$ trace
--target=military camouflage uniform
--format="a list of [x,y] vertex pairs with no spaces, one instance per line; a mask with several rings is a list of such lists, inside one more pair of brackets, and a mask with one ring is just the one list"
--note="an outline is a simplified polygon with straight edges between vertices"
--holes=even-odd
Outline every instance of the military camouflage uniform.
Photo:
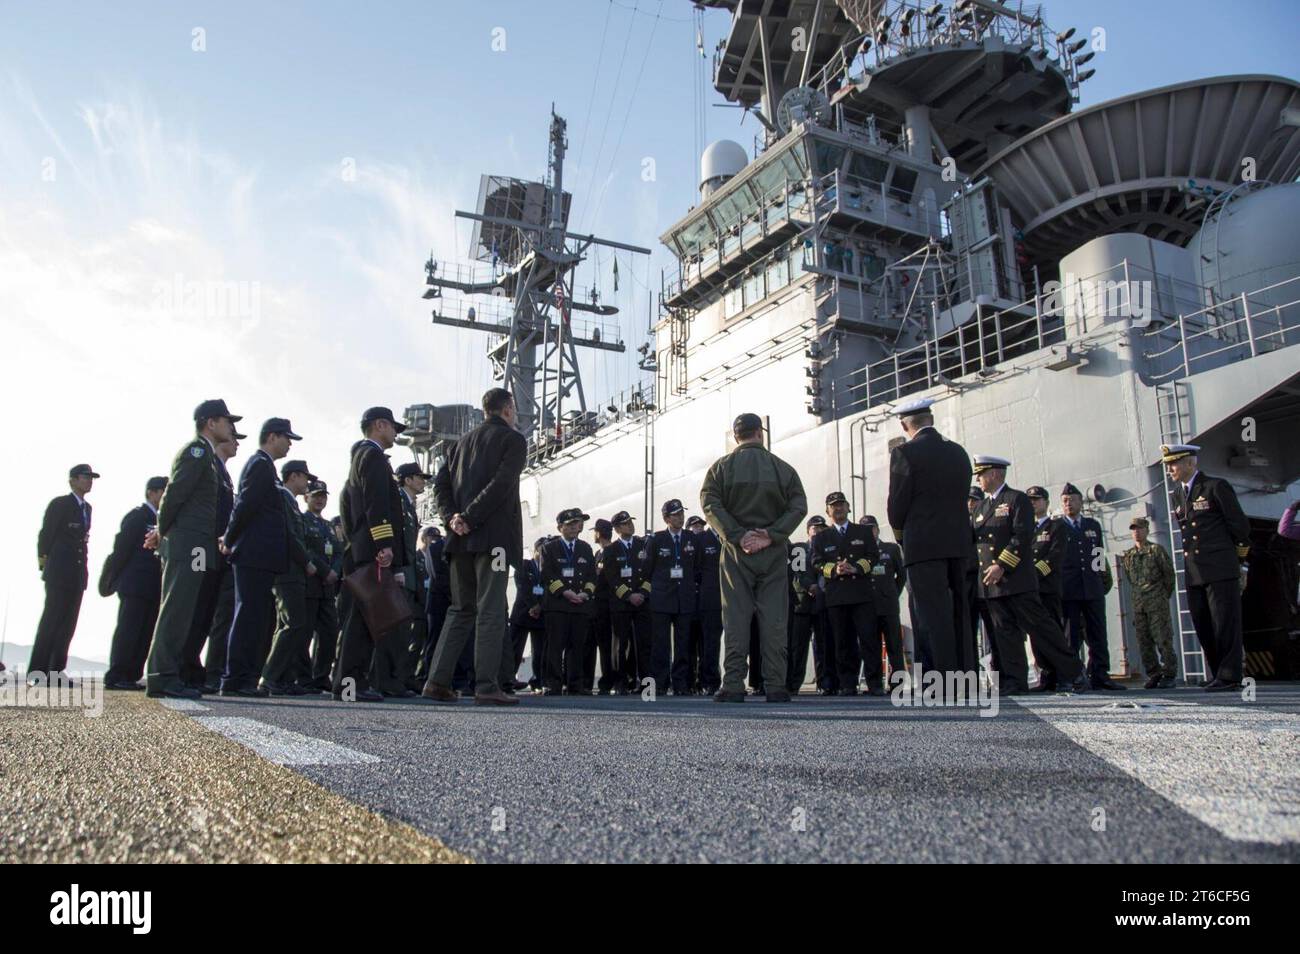
[[1174,651],[1169,605],[1169,599],[1175,588],[1175,572],[1170,556],[1162,546],[1149,541],[1144,546],[1132,546],[1121,555],[1121,565],[1130,587],[1135,629],[1145,672],[1150,677],[1162,672],[1166,678],[1176,678],[1178,669],[1177,656]]

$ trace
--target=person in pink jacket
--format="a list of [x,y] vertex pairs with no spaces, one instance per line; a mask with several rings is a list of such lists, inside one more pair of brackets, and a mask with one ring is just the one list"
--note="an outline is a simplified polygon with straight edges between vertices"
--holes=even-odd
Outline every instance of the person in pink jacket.
[[1280,519],[1277,530],[1278,534],[1286,539],[1300,540],[1300,519],[1298,519],[1300,508],[1300,499],[1288,506]]

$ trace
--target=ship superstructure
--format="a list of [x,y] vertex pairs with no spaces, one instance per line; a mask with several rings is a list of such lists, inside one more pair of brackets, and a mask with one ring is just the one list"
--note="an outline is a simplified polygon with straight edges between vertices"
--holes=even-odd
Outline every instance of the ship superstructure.
[[[1230,477],[1261,532],[1245,608],[1257,670],[1283,668],[1296,624],[1271,608],[1295,604],[1295,557],[1274,547],[1264,528],[1297,493],[1300,373],[1300,248],[1300,83],[1271,75],[1219,77],[1147,91],[1073,111],[1096,63],[1090,37],[1049,27],[1038,5],[971,0],[949,4],[868,0],[704,0],[700,6],[730,13],[731,29],[714,54],[714,88],[755,116],[764,130],[751,151],[727,140],[710,144],[701,157],[698,203],[660,236],[677,261],[663,281],[647,385],[635,393],[569,414],[522,392],[537,409],[526,423],[533,451],[523,488],[527,539],[552,530],[551,514],[575,503],[600,516],[625,508],[656,525],[658,500],[696,501],[704,469],[730,447],[729,423],[742,410],[764,415],[773,450],[798,466],[814,507],[832,489],[848,493],[855,514],[883,514],[890,443],[901,438],[889,412],[904,396],[934,396],[939,429],[974,452],[1007,455],[1012,485],[1084,486],[1088,512],[1104,524],[1108,560],[1125,548],[1130,518],[1148,515],[1160,543],[1178,545],[1157,453],[1161,442],[1197,441],[1205,470]],[[516,279],[494,348],[518,354],[519,317],[539,314]],[[1112,669],[1126,672],[1125,602],[1120,589],[1110,595]],[[1195,679],[1202,666],[1180,582],[1178,599],[1184,672]],[[583,336],[562,316],[558,324],[532,318],[544,341],[580,343]],[[429,273],[430,287],[482,288],[482,281]],[[551,211],[565,207],[553,182],[530,201]],[[576,381],[556,365],[557,395]],[[522,386],[505,363],[498,363],[498,380]],[[597,336],[602,343],[624,340],[615,327]]]

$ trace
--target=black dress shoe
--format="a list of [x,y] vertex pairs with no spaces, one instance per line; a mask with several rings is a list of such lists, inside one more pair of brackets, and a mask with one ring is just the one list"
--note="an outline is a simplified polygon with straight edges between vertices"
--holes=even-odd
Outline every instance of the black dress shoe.
[[1125,691],[1127,687],[1109,679],[1099,681],[1094,681],[1091,685],[1094,690],[1117,691]]
[[223,697],[264,698],[270,695],[268,689],[264,686],[246,686],[242,687],[222,688],[219,694]]
[[1158,688],[1163,689],[1171,689],[1176,687],[1176,678],[1173,676],[1169,676],[1161,679]]
[[1027,692],[1038,694],[1053,693],[1058,691],[1056,684],[1048,684],[1040,681],[1036,686]]
[[264,689],[266,693],[271,696],[286,696],[295,694],[292,690],[293,687],[283,684],[263,681],[258,688]]
[[[385,697],[383,693],[371,688],[364,688],[356,691],[353,701],[362,702],[380,702],[384,701]],[[350,701],[345,698],[344,693],[338,692],[332,692],[332,698],[336,701]]]
[[195,690],[183,686],[175,688],[153,689],[147,690],[147,696],[151,698],[161,698],[184,699],[194,700],[200,698],[200,693]]
[[105,682],[105,688],[113,690],[130,691],[137,691],[142,690],[146,687],[136,682],[128,682],[124,680],[115,680],[114,682]]
[[1236,691],[1242,688],[1240,682],[1230,682],[1216,678],[1205,687],[1205,691],[1210,692],[1221,692]]
[[1158,688],[1162,680],[1161,674],[1157,673],[1148,678],[1143,687],[1148,690],[1152,690]]
[[841,688],[836,695],[847,697],[852,696],[856,696],[858,693],[856,688]]
[[724,689],[719,689],[713,696],[713,701],[720,703],[744,703],[746,694],[742,691],[732,691]]
[[772,688],[768,690],[766,694],[766,701],[769,703],[787,703],[791,702],[791,696],[788,690]]

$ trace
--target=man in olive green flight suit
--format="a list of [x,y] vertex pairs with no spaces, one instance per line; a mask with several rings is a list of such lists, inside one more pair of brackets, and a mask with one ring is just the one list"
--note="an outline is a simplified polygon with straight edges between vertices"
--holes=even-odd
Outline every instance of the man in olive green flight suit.
[[1175,572],[1169,553],[1161,546],[1148,540],[1149,522],[1145,517],[1136,517],[1129,525],[1136,545],[1121,554],[1121,567],[1129,585],[1134,613],[1134,624],[1144,669],[1148,677],[1145,689],[1173,688],[1178,672],[1178,659],[1174,649],[1169,606],[1169,600],[1175,588]]
[[290,460],[281,465],[281,494],[286,514],[289,554],[288,568],[274,579],[273,590],[276,603],[276,628],[271,649],[262,671],[261,682],[271,695],[303,695],[311,692],[305,684],[310,681],[308,650],[312,633],[312,622],[307,611],[307,580],[329,570],[328,565],[314,561],[306,546],[304,518],[296,500],[317,478],[309,472],[304,460]]
[[743,413],[733,421],[733,434],[739,446],[711,466],[701,487],[701,504],[705,517],[724,542],[720,571],[725,640],[723,685],[714,698],[720,702],[744,702],[751,619],[757,615],[767,702],[790,702],[790,695],[786,688],[788,587],[787,542],[807,512],[806,496],[796,470],[764,447],[762,420],[755,414]]
[[232,439],[235,425],[242,417],[230,414],[223,399],[203,401],[194,411],[196,436],[179,451],[172,465],[169,481],[159,505],[156,529],[146,537],[146,547],[157,548],[162,562],[162,597],[147,665],[147,692],[148,696],[197,699],[201,693],[184,685],[180,670],[207,567],[216,565],[218,528],[218,503],[221,481],[215,446]]

